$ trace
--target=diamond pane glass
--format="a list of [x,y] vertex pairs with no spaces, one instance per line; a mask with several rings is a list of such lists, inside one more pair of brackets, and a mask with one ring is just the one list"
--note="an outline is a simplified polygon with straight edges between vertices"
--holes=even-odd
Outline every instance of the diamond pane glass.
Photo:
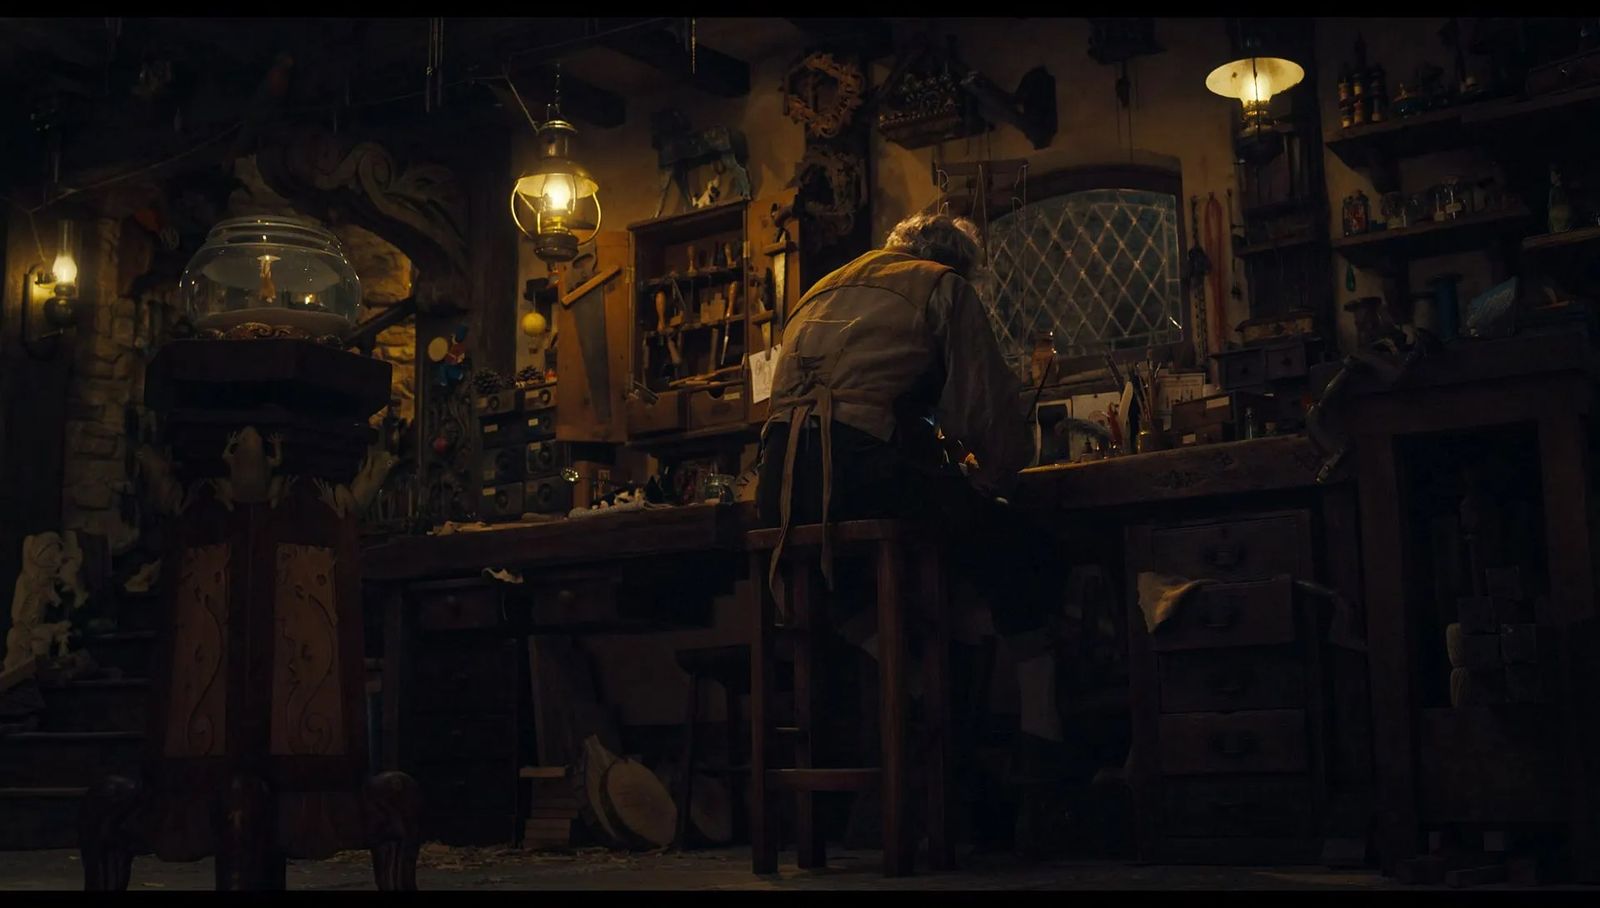
[[1121,189],[1099,189],[1049,197],[992,220],[987,234],[990,268],[975,284],[1003,349],[1021,364],[1030,356],[1035,334],[1053,331],[1058,354],[1072,356],[1177,342],[1182,339],[1182,299],[1176,197],[1162,193]]

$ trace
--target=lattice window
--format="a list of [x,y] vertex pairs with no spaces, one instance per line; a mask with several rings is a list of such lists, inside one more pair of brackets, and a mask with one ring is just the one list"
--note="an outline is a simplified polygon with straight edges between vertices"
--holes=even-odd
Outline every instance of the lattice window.
[[1021,362],[1030,355],[1035,334],[1053,330],[1057,352],[1068,357],[1172,343],[1183,340],[1183,302],[1177,197],[1168,193],[1127,189],[1091,189],[1044,198],[990,220],[987,239],[991,267],[975,281],[1003,350]]

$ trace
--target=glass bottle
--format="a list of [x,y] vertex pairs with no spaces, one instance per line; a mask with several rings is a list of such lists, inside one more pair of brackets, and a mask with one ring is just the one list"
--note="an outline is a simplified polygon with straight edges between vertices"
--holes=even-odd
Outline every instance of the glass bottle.
[[1548,232],[1553,233],[1560,233],[1571,229],[1571,206],[1559,172],[1553,165],[1550,169],[1550,182],[1548,212]]

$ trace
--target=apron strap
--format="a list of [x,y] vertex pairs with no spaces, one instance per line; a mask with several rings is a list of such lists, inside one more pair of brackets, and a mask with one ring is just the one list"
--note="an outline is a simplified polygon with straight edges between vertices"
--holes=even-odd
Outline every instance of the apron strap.
[[883,406],[884,401],[873,395],[849,391],[836,392],[825,386],[818,386],[810,393],[790,404],[790,429],[786,447],[780,495],[780,535],[769,564],[768,585],[775,599],[780,599],[781,585],[778,579],[778,567],[791,525],[794,472],[800,434],[806,429],[809,418],[815,414],[820,424],[822,487],[822,517],[821,570],[828,591],[833,591],[833,537],[830,516],[833,485],[832,443],[833,405],[836,398],[848,402]]

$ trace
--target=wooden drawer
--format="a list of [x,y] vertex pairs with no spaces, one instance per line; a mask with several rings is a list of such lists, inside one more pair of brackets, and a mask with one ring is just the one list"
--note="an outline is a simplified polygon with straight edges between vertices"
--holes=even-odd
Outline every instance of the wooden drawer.
[[572,510],[574,486],[558,475],[552,474],[531,479],[523,485],[522,505],[527,512],[538,513],[552,513],[565,515]]
[[494,627],[502,621],[501,592],[495,588],[474,583],[412,588],[417,604],[417,626],[424,630],[452,630]]
[[557,385],[552,383],[526,389],[523,393],[523,401],[521,409],[525,411],[543,410],[557,407]]
[[1304,773],[1308,766],[1306,715],[1302,710],[1271,710],[1225,714],[1163,715],[1159,721],[1159,750],[1161,772],[1167,775],[1196,775],[1257,772],[1262,773]]
[[1307,776],[1255,776],[1224,779],[1193,778],[1168,780],[1163,784],[1164,834],[1177,837],[1223,837],[1312,835],[1312,784]]
[[575,577],[541,583],[530,590],[530,624],[535,629],[562,629],[613,622],[618,618],[616,586],[618,582],[613,578]]
[[509,640],[496,640],[486,645],[422,648],[416,654],[410,697],[413,710],[421,712],[442,711],[454,713],[490,714],[511,712],[515,706],[516,686],[515,644]]
[[[477,518],[485,521],[500,520],[515,520],[527,511],[523,482],[511,482],[482,488]],[[517,453],[520,448],[507,449]]]
[[644,435],[682,430],[684,426],[683,394],[678,391],[662,391],[654,403],[647,403],[630,396],[627,402],[627,427],[630,435]]
[[443,717],[433,722],[419,723],[411,732],[413,763],[419,767],[427,767],[432,764],[448,764],[443,771],[452,774],[455,766],[465,760],[497,760],[504,764],[514,763],[517,743],[517,727],[509,715],[482,717],[458,716]]
[[508,758],[495,760],[470,759],[467,759],[460,759],[451,764],[417,765],[412,772],[428,803],[443,807],[447,805],[450,812],[493,811],[515,812],[517,805],[517,774],[514,760]]
[[1262,347],[1217,354],[1219,361],[1219,381],[1225,391],[1263,387],[1267,378],[1267,363],[1266,352]]
[[1198,579],[1205,578],[1228,581],[1263,579],[1279,574],[1304,577],[1313,575],[1309,558],[1309,519],[1305,512],[1297,511],[1232,521],[1156,528],[1151,530],[1148,562],[1141,569]]
[[1264,349],[1265,373],[1269,381],[1304,377],[1307,373],[1306,346],[1302,343],[1297,341],[1291,344]]
[[745,423],[747,416],[747,397],[744,384],[740,382],[714,388],[697,389],[687,392],[687,429],[691,431]]
[[517,391],[513,389],[502,389],[491,394],[479,395],[474,400],[474,413],[480,419],[492,416],[498,416],[514,412],[518,409]]
[[1195,713],[1255,710],[1291,709],[1305,706],[1305,669],[1296,651],[1289,647],[1267,649],[1194,651],[1165,654],[1158,659],[1160,708],[1163,713]]
[[1192,592],[1171,617],[1151,635],[1151,646],[1157,652],[1248,646],[1268,646],[1293,642],[1296,638],[1291,579],[1285,575],[1265,581],[1206,585]]

